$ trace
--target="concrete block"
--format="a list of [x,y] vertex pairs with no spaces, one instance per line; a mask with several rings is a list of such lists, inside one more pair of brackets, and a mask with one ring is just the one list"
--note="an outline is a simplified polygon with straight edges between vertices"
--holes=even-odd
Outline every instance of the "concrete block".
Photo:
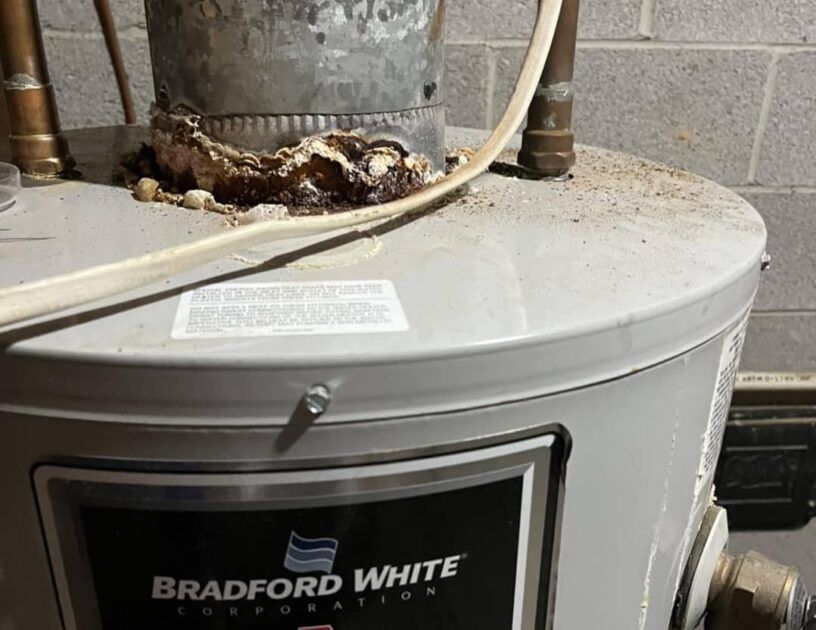
[[816,371],[816,313],[801,313],[793,314],[777,313],[771,314],[755,313],[751,317],[740,368],[744,370],[766,371]]
[[[99,24],[92,0],[39,0],[38,5],[43,28],[64,31],[100,33]],[[143,0],[109,0],[113,15],[119,30],[134,28],[145,28],[145,10]]]
[[491,106],[488,112],[488,126],[492,128],[501,117],[507,105],[516,81],[525,52],[524,48],[516,46],[512,47],[497,47],[493,51],[495,70],[495,82],[491,102]]
[[[514,2],[495,2],[491,0],[453,0],[448,6],[447,19],[447,34],[451,41],[493,39],[528,38],[531,32],[536,12],[537,0],[518,0]],[[584,39],[629,39],[637,37],[641,0],[582,0],[580,17],[579,36]]]
[[757,177],[758,182],[764,184],[816,186],[816,50],[781,55],[778,62],[778,71],[770,114],[764,134]]
[[640,39],[638,29],[642,4],[641,0],[582,0],[580,12],[579,27],[579,38],[584,39]]
[[447,124],[459,126],[480,128],[486,125],[488,94],[487,86],[488,72],[488,51],[484,45],[454,45],[447,45],[446,52],[445,99]]
[[[575,128],[578,139],[582,142],[634,153],[698,173],[726,184],[742,184],[747,177],[771,56],[768,52],[755,50],[689,49],[670,47],[612,47],[584,46],[579,49],[576,65],[576,95]],[[516,78],[523,53],[521,49],[508,47],[497,49],[497,81],[492,122],[502,112]]]
[[801,43],[816,42],[816,4],[811,0],[786,0],[782,2],[768,2],[740,0],[657,0],[655,22],[655,36],[661,40],[676,41]]
[[811,310],[816,312],[816,249],[813,244],[816,233],[816,194],[762,192],[743,195],[761,212],[769,231],[768,251],[772,257],[772,264],[763,276],[755,306],[755,310]]
[[[52,80],[55,86],[62,124],[64,128],[121,124],[124,119],[115,80],[103,39],[86,37],[81,38],[51,34],[45,37],[46,52],[49,60]],[[121,43],[134,97],[136,109],[141,121],[147,122],[149,106],[153,99],[152,74],[150,63],[148,42],[145,38],[135,39],[123,39]]]

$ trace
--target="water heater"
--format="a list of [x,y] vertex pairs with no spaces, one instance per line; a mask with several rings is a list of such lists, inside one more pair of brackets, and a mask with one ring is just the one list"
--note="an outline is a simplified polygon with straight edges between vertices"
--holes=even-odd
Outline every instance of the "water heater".
[[[471,628],[519,630],[593,628],[666,630],[684,572],[712,496],[712,480],[749,309],[756,290],[767,234],[757,211],[734,193],[702,178],[619,153],[583,147],[572,180],[544,181],[527,177],[507,160],[443,206],[357,230],[251,248],[166,281],[57,315],[8,326],[0,331],[0,603],[0,625],[17,630],[258,629]],[[119,259],[226,229],[220,215],[135,201],[128,190],[110,184],[111,162],[146,139],[142,129],[121,127],[67,132],[84,180],[27,186],[3,219],[2,286]],[[482,141],[482,132],[448,130],[452,146],[472,146]]]

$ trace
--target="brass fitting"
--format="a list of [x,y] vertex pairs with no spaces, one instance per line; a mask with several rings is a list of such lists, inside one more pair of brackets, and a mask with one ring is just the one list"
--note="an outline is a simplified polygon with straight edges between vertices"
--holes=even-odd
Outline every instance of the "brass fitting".
[[5,103],[4,90],[0,90],[0,160],[9,160],[9,144],[8,142],[10,133],[7,110]]
[[61,132],[53,87],[50,83],[35,0],[1,0],[0,5],[0,57],[3,67],[5,96],[10,128],[10,144],[12,160],[26,173],[49,176],[54,176],[71,171],[75,163],[70,154],[67,142]]
[[528,111],[527,127],[523,133],[522,145],[518,157],[519,164],[529,170],[542,176],[555,177],[566,175],[575,162],[574,139],[572,128],[573,96],[573,77],[576,49],[579,8],[579,0],[564,0],[550,54],[541,77],[538,88]]
[[753,551],[735,557],[727,554],[728,527],[725,509],[711,505],[707,508],[696,539],[690,552],[688,562],[679,586],[671,626],[672,630],[691,630],[699,627],[703,618],[705,630],[816,630],[816,606],[812,605],[808,592],[796,568],[776,563]]
[[808,604],[807,593],[795,568],[778,564],[756,552],[750,551],[741,556],[733,557],[725,553],[721,555],[710,586],[708,610],[705,623],[706,630],[797,630],[804,627]]

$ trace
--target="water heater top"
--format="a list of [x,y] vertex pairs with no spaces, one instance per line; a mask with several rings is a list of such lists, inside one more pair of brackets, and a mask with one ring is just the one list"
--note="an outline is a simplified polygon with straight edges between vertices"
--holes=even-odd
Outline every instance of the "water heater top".
[[[494,404],[571,389],[629,374],[678,355],[715,336],[745,314],[755,291],[767,233],[757,212],[735,193],[702,178],[618,153],[582,147],[572,181],[544,182],[520,179],[512,169],[483,176],[458,198],[413,220],[388,222],[363,231],[279,243],[238,253],[196,271],[92,306],[0,330],[0,404],[105,417],[124,415],[146,422],[158,417],[284,422],[308,385],[323,383],[333,390],[333,402],[322,422],[389,417]],[[47,184],[29,181],[16,206],[0,215],[0,285],[8,285],[133,256],[227,229],[222,216],[133,200],[127,190],[108,184],[115,157],[136,146],[145,133],[137,129],[110,128],[70,132],[71,146],[86,179]],[[483,134],[458,131],[448,141],[451,146],[479,144]]]

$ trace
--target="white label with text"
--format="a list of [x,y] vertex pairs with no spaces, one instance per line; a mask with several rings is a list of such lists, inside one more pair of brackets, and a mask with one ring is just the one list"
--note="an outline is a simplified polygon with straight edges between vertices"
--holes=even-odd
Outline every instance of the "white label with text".
[[410,329],[392,281],[385,280],[364,281],[331,281],[215,284],[182,293],[171,336],[177,340],[192,339],[297,335],[351,334],[404,331]]

